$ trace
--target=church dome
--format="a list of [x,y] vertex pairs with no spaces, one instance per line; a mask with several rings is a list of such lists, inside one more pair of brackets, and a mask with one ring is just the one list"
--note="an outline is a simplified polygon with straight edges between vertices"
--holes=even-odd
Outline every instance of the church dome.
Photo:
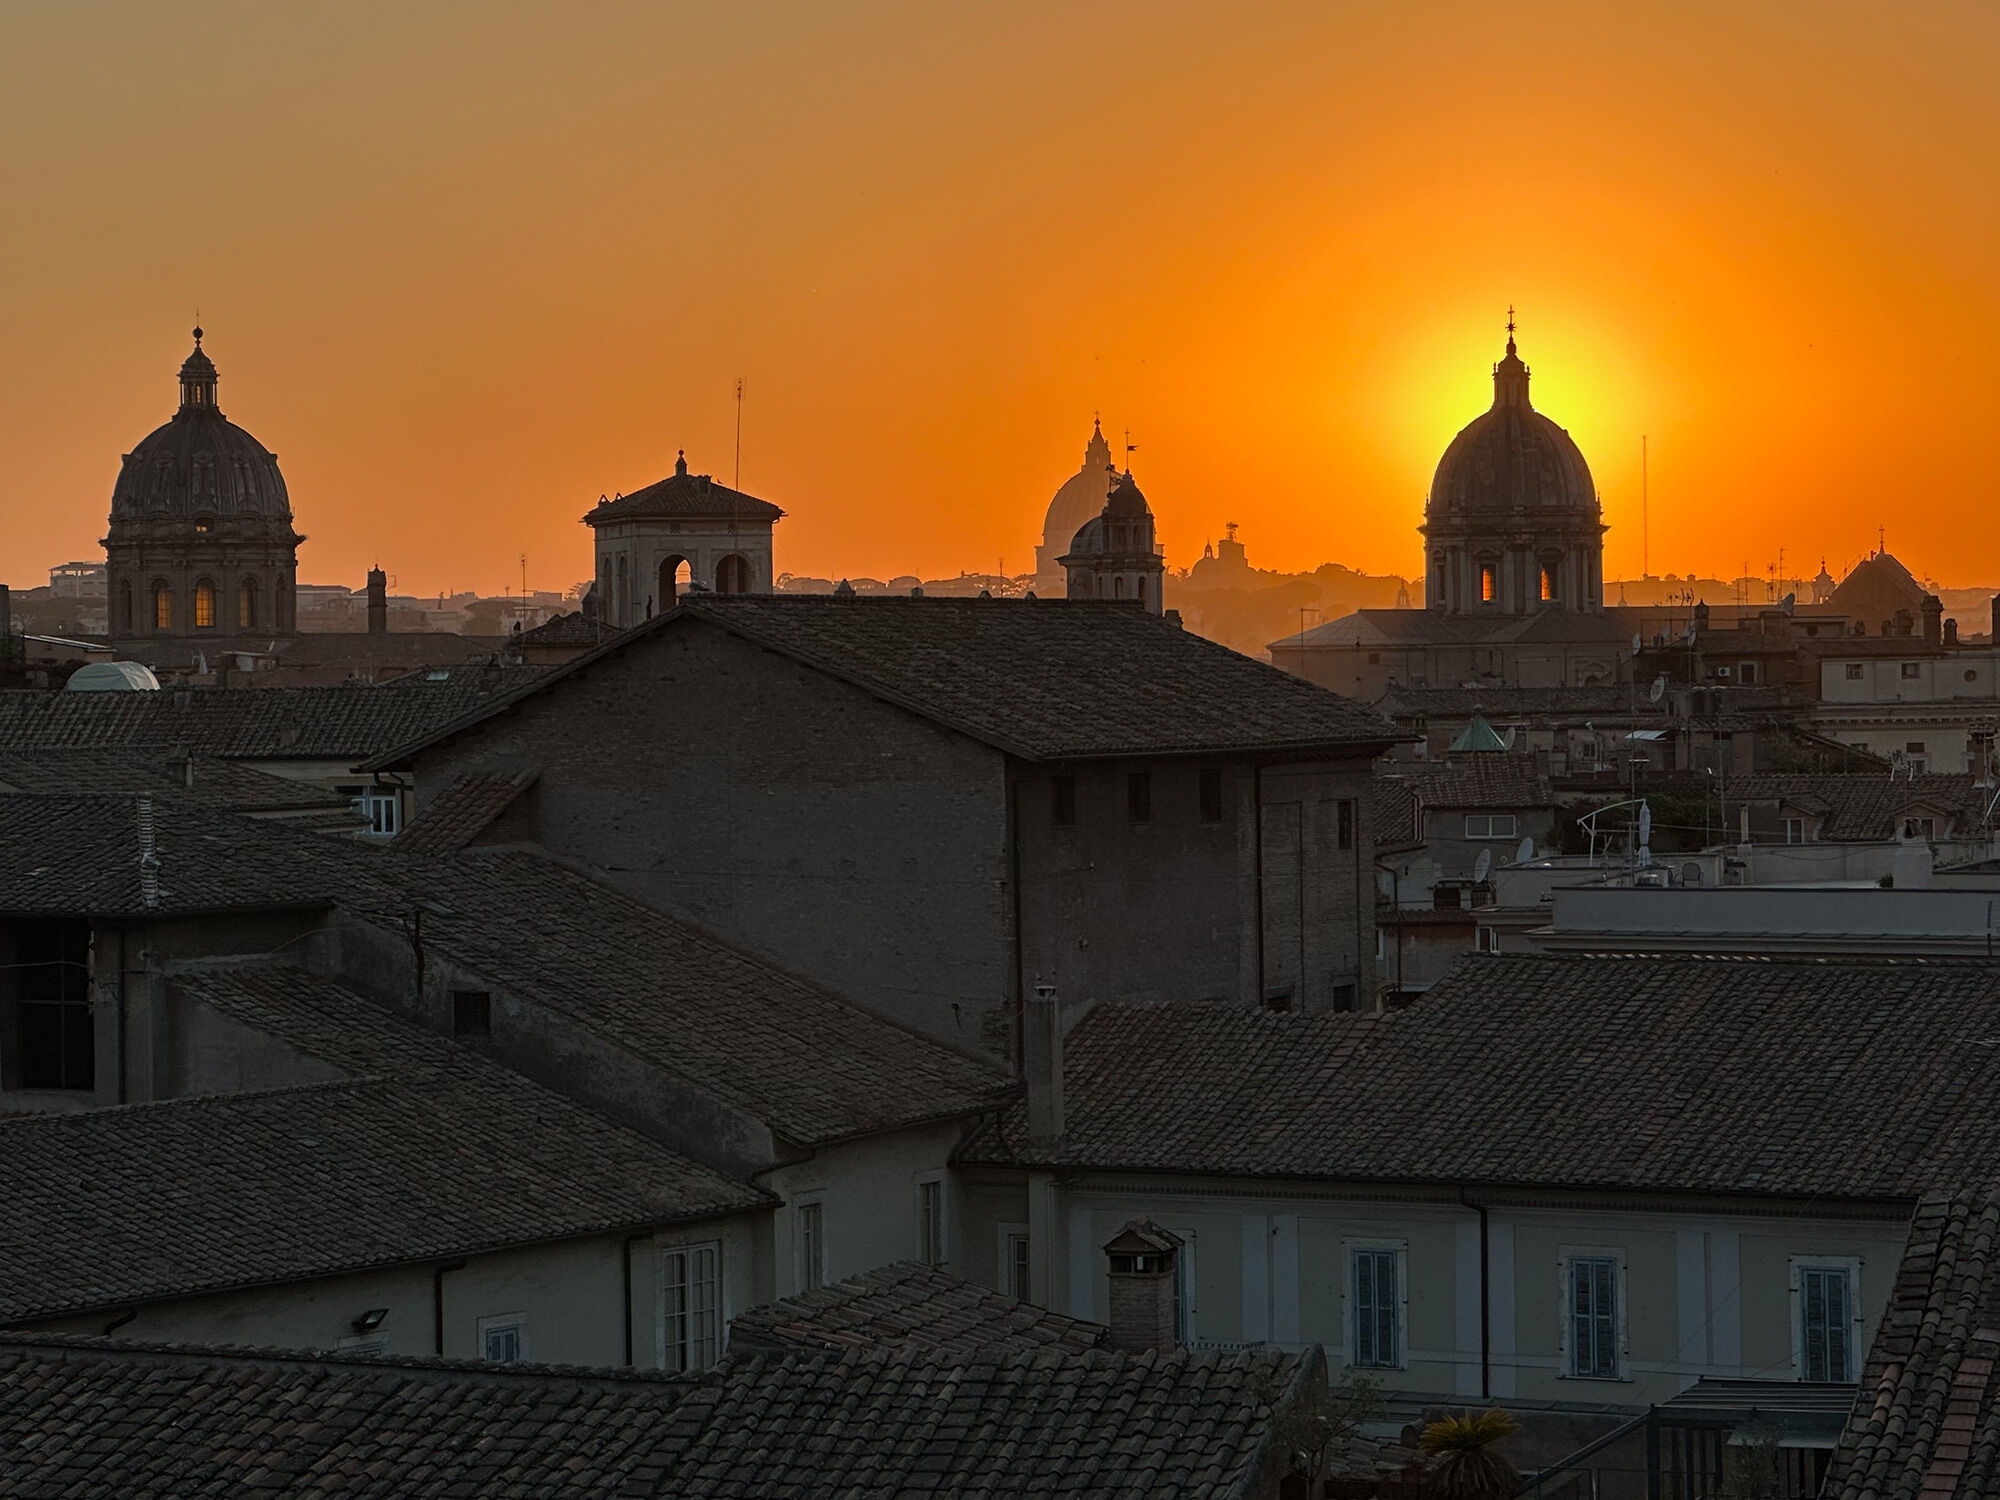
[[1495,395],[1492,407],[1461,430],[1445,451],[1436,470],[1427,506],[1427,521],[1432,524],[1500,512],[1560,509],[1598,516],[1599,503],[1590,472],[1579,447],[1563,428],[1531,407],[1528,395],[1529,372],[1510,333],[1504,359],[1494,366]]
[[1046,512],[1041,550],[1049,568],[1070,544],[1080,528],[1098,516],[1103,509],[1112,483],[1112,455],[1099,423],[1094,425],[1080,469],[1061,486],[1051,500]]
[[111,497],[111,522],[202,518],[221,524],[243,519],[290,524],[292,517],[288,493],[275,456],[248,432],[225,419],[216,403],[217,369],[200,346],[201,330],[195,329],[196,347],[180,369],[181,405],[174,417],[141,440],[125,457]]

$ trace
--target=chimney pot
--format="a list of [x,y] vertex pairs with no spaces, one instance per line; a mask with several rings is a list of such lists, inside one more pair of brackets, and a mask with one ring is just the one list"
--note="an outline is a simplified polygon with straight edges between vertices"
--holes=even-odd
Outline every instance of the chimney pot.
[[1109,1259],[1109,1342],[1113,1348],[1135,1352],[1170,1352],[1178,1346],[1178,1257],[1183,1241],[1150,1219],[1135,1219],[1103,1247]]

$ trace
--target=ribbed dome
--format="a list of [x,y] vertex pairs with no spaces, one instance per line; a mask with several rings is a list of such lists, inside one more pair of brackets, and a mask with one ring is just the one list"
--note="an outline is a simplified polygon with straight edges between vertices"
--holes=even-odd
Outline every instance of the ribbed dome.
[[1111,486],[1111,450],[1098,425],[1087,444],[1082,466],[1057,491],[1047,508],[1043,533],[1043,545],[1051,560],[1069,546],[1078,529],[1101,513]]
[[196,330],[197,346],[180,370],[182,404],[173,418],[149,434],[126,455],[112,495],[112,522],[185,517],[252,518],[288,523],[293,519],[287,489],[275,456],[248,432],[225,419],[215,403],[217,377],[214,365],[200,347],[200,330]]
[[1566,508],[1596,516],[1600,508],[1593,482],[1582,452],[1564,429],[1532,408],[1528,398],[1529,372],[1509,337],[1505,358],[1495,366],[1495,397],[1493,407],[1465,427],[1448,446],[1436,470],[1427,508],[1427,520],[1433,524],[1469,514],[1537,508]]

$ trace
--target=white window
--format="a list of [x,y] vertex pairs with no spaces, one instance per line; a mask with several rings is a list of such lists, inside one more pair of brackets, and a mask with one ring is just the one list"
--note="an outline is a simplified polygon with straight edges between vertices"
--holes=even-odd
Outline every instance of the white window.
[[1755,684],[1758,679],[1758,664],[1754,662],[1743,662],[1739,664],[1738,680],[1745,684]]
[[1020,1301],[1030,1301],[1031,1283],[1030,1236],[1026,1225],[1004,1223],[999,1230],[999,1264],[1001,1284],[1007,1294]]
[[1915,840],[1932,841],[1935,837],[1935,819],[1928,817],[1911,816],[1904,819],[1903,836],[1906,840]]
[[803,1291],[821,1287],[825,1280],[825,1257],[823,1205],[817,1202],[798,1204],[795,1213],[795,1233],[798,1258],[798,1284]]
[[1563,1258],[1565,1373],[1572,1378],[1614,1380],[1622,1378],[1622,1320],[1620,1259],[1615,1251],[1576,1251]]
[[1805,820],[1801,817],[1785,817],[1783,820],[1784,842],[1791,844],[1801,844],[1805,842]]
[[1844,675],[1846,681],[1861,681],[1865,675],[1862,663],[1849,663],[1844,665]]
[[1514,814],[1466,814],[1464,821],[1464,837],[1468,839],[1514,839],[1517,835],[1517,820]]
[[677,1373],[704,1369],[715,1363],[720,1353],[721,1307],[718,1246],[713,1244],[669,1247],[662,1252],[663,1324],[663,1368]]
[[355,806],[368,822],[368,836],[385,838],[392,837],[400,831],[400,803],[398,794],[393,788],[367,788],[355,801]]
[[1482,925],[1475,928],[1476,951],[1483,953],[1496,953],[1500,951],[1499,935],[1496,929]]
[[1359,1368],[1399,1369],[1404,1364],[1403,1335],[1405,1301],[1402,1275],[1403,1253],[1401,1245],[1364,1243],[1349,1247],[1349,1305],[1350,1365]]
[[526,1359],[525,1336],[525,1315],[519,1312],[480,1318],[478,1326],[482,1358],[488,1362],[501,1363],[518,1363]]
[[1856,1292],[1860,1263],[1856,1258],[1793,1259],[1792,1266],[1794,1364],[1801,1381],[1845,1383],[1857,1379],[1861,1333]]
[[918,1258],[923,1265],[941,1266],[946,1263],[946,1231],[943,1181],[941,1175],[921,1179],[917,1184]]

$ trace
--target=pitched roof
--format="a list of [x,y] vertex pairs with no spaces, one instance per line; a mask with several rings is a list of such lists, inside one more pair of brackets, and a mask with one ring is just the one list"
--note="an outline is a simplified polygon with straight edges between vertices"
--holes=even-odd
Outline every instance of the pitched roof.
[[1453,753],[1466,752],[1505,752],[1509,747],[1482,715],[1474,713],[1452,743],[1450,749]]
[[159,748],[142,746],[99,749],[65,749],[33,748],[0,750],[0,792],[47,793],[140,793],[168,795],[233,811],[264,812],[350,808],[349,799],[305,782],[274,775],[242,763],[205,756],[168,758]]
[[1832,1458],[1822,1492],[1830,1500],[1972,1500],[2000,1491],[2000,1200],[1986,1192],[1929,1195],[1918,1205],[1889,1301],[1875,1332],[1852,1412]]
[[773,524],[786,513],[779,507],[752,495],[715,483],[710,475],[687,473],[684,459],[678,464],[676,473],[641,489],[607,500],[602,500],[582,518],[591,526],[643,517],[701,518]]
[[[167,916],[188,913],[331,904],[341,887],[341,843],[228,813],[176,796],[45,796],[0,794],[0,899],[0,914]],[[141,804],[151,807],[158,896],[148,903],[142,868]]]
[[1414,786],[1402,776],[1378,774],[1370,782],[1370,826],[1376,851],[1380,853],[1397,849],[1422,847],[1419,801]]
[[965,1148],[966,1160],[1242,1175],[1909,1200],[1931,1187],[1978,1179],[2000,1155],[2000,1072],[1966,1039],[1991,1034],[2000,973],[1980,965],[1775,962],[1698,958],[1561,958],[1467,955],[1411,1009],[1380,1016],[1278,1014],[1225,1006],[1102,1006],[1065,1038],[1066,1137],[1058,1149],[1031,1145],[1019,1105]]
[[1103,1345],[1110,1331],[1102,1325],[1061,1315],[964,1280],[936,1268],[912,1262],[899,1262],[744,1312],[730,1320],[731,1352],[783,1351],[787,1349],[892,1347],[950,1353],[969,1359],[982,1349],[1083,1351]]
[[[1005,751],[1029,760],[1286,749],[1369,749],[1400,741],[1406,735],[1372,711],[1302,679],[1219,646],[1127,602],[795,595],[696,595],[551,674],[542,691],[610,652],[630,650],[661,631],[713,625]],[[493,702],[456,723],[412,740],[368,763],[371,770],[405,763],[416,752],[528,696],[524,691]]]
[[553,616],[542,624],[524,632],[517,638],[521,645],[556,646],[594,646],[618,633],[618,628],[579,610]]
[[1394,718],[1429,717],[1452,719],[1478,714],[1504,719],[1546,716],[1618,716],[1635,714],[1650,717],[1665,717],[1665,711],[1627,683],[1615,685],[1529,688],[1490,686],[1469,688],[1393,686],[1374,705]]
[[523,851],[449,858],[405,858],[392,850],[362,851],[376,879],[353,886],[343,904],[384,921],[398,921],[417,896],[429,901],[424,928],[426,948],[581,1023],[593,1033],[746,1109],[792,1142],[809,1144],[992,1108],[1016,1090],[1000,1071],[895,1025],[538,854]]
[[[419,1030],[344,987],[291,968],[247,967],[177,973],[174,988],[255,1028],[268,1030],[318,1062],[326,1081],[280,1090],[0,1119],[6,1190],[0,1194],[0,1236],[12,1247],[0,1274],[0,1318],[16,1320],[244,1286],[277,1283],[554,1239],[702,1218],[764,1206],[770,1196],[624,1129],[462,1047]],[[91,1213],[76,1213],[79,1184],[87,1186]]]
[[464,773],[427,801],[418,817],[393,841],[396,849],[430,853],[447,853],[466,847],[499,816],[537,779],[532,771],[506,773]]
[[1482,752],[1452,753],[1443,761],[1397,764],[1392,777],[1408,786],[1425,808],[1450,809],[1524,808],[1554,807],[1556,801],[1551,781],[1539,771],[1533,756]]
[[1818,775],[1776,773],[1731,777],[1726,790],[1729,803],[1792,804],[1824,815],[1819,838],[1828,841],[1882,841],[1898,837],[1901,818],[1908,813],[1954,816],[1961,834],[1980,825],[1988,797],[1967,773],[1939,773],[1891,777],[1878,774]]
[[185,688],[146,692],[84,692],[0,691],[0,749],[72,749],[130,747],[164,751],[176,746],[199,757],[358,760],[461,717],[490,698],[489,690],[450,682],[392,687]]
[[4,1489],[37,1494],[116,1494],[134,1500],[232,1500],[241,1495],[341,1495],[351,1500],[455,1500],[466,1495],[563,1500],[672,1495],[679,1500],[762,1500],[768,1496],[837,1495],[855,1500],[974,1494],[1001,1500],[1073,1493],[1113,1500],[1243,1500],[1266,1491],[1283,1467],[1272,1411],[1289,1409],[1324,1379],[1324,1356],[1265,1353],[1157,1355],[1022,1353],[971,1361],[894,1350],[735,1360],[699,1376],[298,1356],[272,1352],[153,1348],[47,1337],[0,1339],[0,1422],[10,1437]]

